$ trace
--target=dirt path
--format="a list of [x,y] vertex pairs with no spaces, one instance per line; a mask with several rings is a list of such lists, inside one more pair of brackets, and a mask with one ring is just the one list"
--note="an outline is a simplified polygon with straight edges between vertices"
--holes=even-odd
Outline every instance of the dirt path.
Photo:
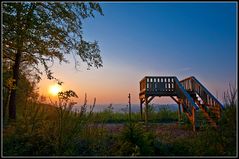
[[[174,138],[184,138],[193,136],[196,134],[190,129],[184,127],[186,126],[181,126],[177,124],[179,123],[151,123],[148,125],[148,129],[154,131],[155,131],[156,135],[165,142],[170,142],[174,140],[176,139]],[[110,123],[112,124],[103,124],[103,127],[107,129],[106,130],[112,133],[118,133],[122,131],[124,127],[124,124],[114,123]]]
[[104,124],[104,128],[108,129],[106,130],[112,133],[118,133],[122,131],[124,127],[125,124],[121,123],[107,123],[109,124]]
[[192,137],[197,134],[191,129],[187,128],[186,128],[183,126],[181,126],[176,123],[166,123],[168,124],[163,123],[159,123],[159,124],[152,125],[151,130],[155,131],[157,136],[162,140],[160,141],[167,142],[171,142],[175,140],[175,138],[185,138]]

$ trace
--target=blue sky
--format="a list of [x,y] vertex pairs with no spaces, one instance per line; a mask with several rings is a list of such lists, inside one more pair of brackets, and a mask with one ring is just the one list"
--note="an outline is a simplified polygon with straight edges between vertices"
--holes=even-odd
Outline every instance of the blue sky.
[[[127,102],[127,94],[131,93],[133,97],[133,103],[138,103],[139,82],[145,75],[162,76],[166,75],[173,76],[177,76],[180,80],[190,76],[194,76],[206,86],[211,93],[218,97],[222,102],[222,94],[228,87],[229,82],[234,84],[236,81],[236,66],[237,62],[236,33],[237,26],[236,15],[236,3],[183,3],[153,2],[149,3],[143,2],[103,2],[100,3],[104,13],[104,16],[97,14],[95,18],[87,19],[83,21],[83,30],[85,39],[91,41],[97,40],[100,46],[103,63],[103,68],[87,71],[83,68],[81,72],[76,73],[72,62],[70,66],[59,68],[57,69],[67,69],[72,71],[65,71],[69,75],[62,77],[64,81],[72,80],[70,87],[77,87],[82,96],[86,91],[93,97],[98,97],[100,103],[120,103]],[[68,79],[69,76],[74,76],[77,80]],[[168,102],[173,104],[173,101]]]

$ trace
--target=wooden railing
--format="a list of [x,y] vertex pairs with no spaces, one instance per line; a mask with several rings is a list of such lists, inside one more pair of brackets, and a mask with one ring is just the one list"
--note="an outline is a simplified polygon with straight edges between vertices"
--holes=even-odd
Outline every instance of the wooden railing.
[[140,91],[141,93],[152,94],[158,94],[158,93],[162,95],[165,93],[171,93],[175,92],[175,80],[174,82],[175,77],[161,77],[145,76],[140,82]]
[[208,108],[219,120],[221,113],[221,109],[224,109],[224,106],[208,91],[196,78],[192,76],[192,77],[187,78],[179,82],[184,86],[184,88],[188,91],[192,91],[198,94],[201,99],[202,99],[203,103],[202,105],[208,107]]

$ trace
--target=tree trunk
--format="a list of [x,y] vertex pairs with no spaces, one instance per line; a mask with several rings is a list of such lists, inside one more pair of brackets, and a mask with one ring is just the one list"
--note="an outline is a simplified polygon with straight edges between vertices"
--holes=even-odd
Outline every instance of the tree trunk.
[[21,58],[22,50],[21,52],[23,45],[23,38],[22,34],[23,30],[20,28],[22,28],[22,24],[21,13],[23,9],[23,7],[21,3],[18,3],[17,6],[16,10],[17,12],[17,23],[16,27],[17,27],[16,33],[17,33],[16,41],[17,43],[16,48],[16,53],[14,63],[15,61],[13,68],[13,79],[15,80],[13,84],[14,84],[15,88],[11,91],[9,105],[9,119],[15,121],[16,119],[16,95],[19,77],[20,66]]
[[21,53],[18,49],[16,56],[15,57],[15,63],[13,69],[13,79],[15,79],[15,80],[14,84],[16,88],[11,91],[9,105],[9,119],[12,120],[16,120],[16,94],[17,88],[19,77],[19,70],[21,57]]

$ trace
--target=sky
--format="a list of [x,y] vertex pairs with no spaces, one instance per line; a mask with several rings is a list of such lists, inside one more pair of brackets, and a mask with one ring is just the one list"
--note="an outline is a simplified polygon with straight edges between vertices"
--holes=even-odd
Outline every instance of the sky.
[[[190,76],[195,76],[219,101],[223,102],[223,94],[229,87],[229,83],[236,86],[237,52],[237,16],[237,4],[228,2],[210,3],[185,3],[153,2],[149,3],[145,2],[102,2],[100,4],[103,10],[104,17],[96,13],[96,17],[83,20],[83,35],[86,40],[93,41],[97,40],[100,47],[103,63],[103,67],[98,69],[94,68],[88,71],[83,63],[80,71],[75,70],[73,56],[66,56],[70,63],[61,65],[56,62],[52,68],[55,76],[63,81],[62,90],[73,90],[78,94],[79,98],[75,100],[80,104],[84,102],[84,94],[87,93],[88,103],[91,104],[96,97],[96,104],[127,104],[128,100],[128,94],[131,93],[131,101],[134,105],[139,103],[139,81],[145,76],[175,76],[180,80]],[[48,87],[56,82],[42,77],[42,81],[39,84],[39,90],[41,95],[49,95]],[[172,99],[163,97],[152,100],[153,103],[166,104],[175,103]]]

